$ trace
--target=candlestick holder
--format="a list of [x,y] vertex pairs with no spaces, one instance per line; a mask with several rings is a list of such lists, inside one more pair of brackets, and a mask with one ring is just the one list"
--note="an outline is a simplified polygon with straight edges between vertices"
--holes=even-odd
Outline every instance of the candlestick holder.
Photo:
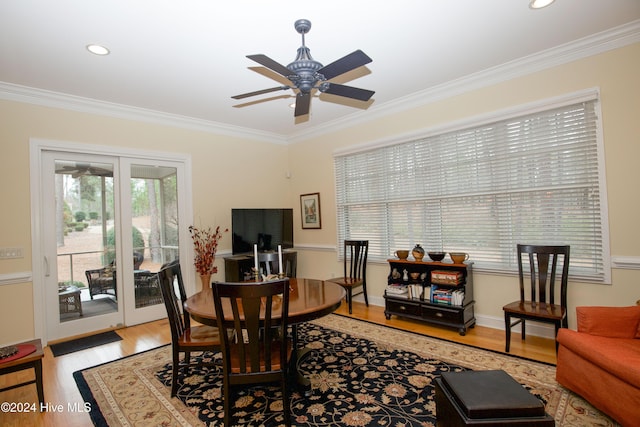
[[261,279],[261,275],[259,270],[254,268],[252,268],[252,274],[254,278],[255,281],[258,282],[262,281]]

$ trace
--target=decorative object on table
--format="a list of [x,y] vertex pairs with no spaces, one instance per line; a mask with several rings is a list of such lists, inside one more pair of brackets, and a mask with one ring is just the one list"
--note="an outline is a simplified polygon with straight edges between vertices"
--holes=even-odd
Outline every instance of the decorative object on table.
[[320,193],[308,193],[300,196],[302,223],[302,229],[321,229]]
[[405,270],[403,270],[403,279],[404,281],[408,281],[408,272],[405,268]]
[[431,283],[438,284],[452,285],[456,285],[460,284],[464,282],[464,276],[462,272],[458,271],[439,270],[435,270],[431,272]]
[[8,346],[0,348],[0,359],[4,359],[14,355],[14,354],[18,353],[18,348],[15,346]]
[[420,244],[416,244],[412,251],[412,255],[415,259],[417,261],[422,261],[423,258],[425,253],[424,249],[422,248]]
[[228,227],[222,231],[219,225],[214,230],[210,227],[202,230],[190,225],[189,229],[194,245],[195,256],[194,261],[194,265],[201,278],[203,288],[210,286],[211,275],[217,273],[217,266],[215,266],[215,258],[219,242],[224,232],[228,232]]
[[405,260],[408,258],[409,252],[408,250],[396,250],[394,253],[394,254],[398,259]]
[[411,272],[410,275],[411,279],[414,280],[418,280],[420,276],[420,272]]
[[446,253],[444,252],[439,252],[433,251],[435,252],[429,252],[427,253],[429,257],[432,261],[438,262],[443,260],[446,255]]
[[[309,32],[311,27],[311,22],[306,19],[295,20],[294,26],[296,30],[302,37],[302,45],[298,50],[295,60],[286,67],[263,54],[250,55],[246,57],[289,79],[288,84],[243,94],[232,96],[234,100],[277,91],[292,89],[297,93],[296,97],[294,117],[308,115],[312,96],[315,89],[320,92],[365,102],[369,100],[375,92],[328,81],[371,62],[373,60],[359,49],[325,66],[311,57],[310,50],[305,45],[305,34]],[[281,78],[276,81],[281,82]]]
[[464,252],[450,252],[449,254],[454,264],[461,264],[469,258],[469,254]]

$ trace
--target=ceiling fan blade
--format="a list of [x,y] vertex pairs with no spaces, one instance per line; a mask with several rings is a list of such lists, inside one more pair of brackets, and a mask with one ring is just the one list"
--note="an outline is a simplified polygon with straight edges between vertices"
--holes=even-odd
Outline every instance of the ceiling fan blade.
[[351,98],[356,99],[362,101],[368,101],[372,97],[375,92],[350,86],[342,85],[334,83],[329,83],[329,88],[322,92],[329,94]]
[[308,114],[310,109],[311,95],[308,93],[299,92],[296,98],[294,118]]
[[232,96],[233,99],[241,99],[253,96],[264,94],[281,90],[286,90],[290,88],[287,86],[280,86],[278,87],[270,88],[238,95]]
[[328,80],[371,62],[373,60],[360,50],[357,50],[327,65],[318,70],[318,73],[322,74]]
[[283,65],[266,56],[262,54],[257,54],[255,55],[247,55],[247,59],[248,58],[286,77],[293,74],[290,70]]

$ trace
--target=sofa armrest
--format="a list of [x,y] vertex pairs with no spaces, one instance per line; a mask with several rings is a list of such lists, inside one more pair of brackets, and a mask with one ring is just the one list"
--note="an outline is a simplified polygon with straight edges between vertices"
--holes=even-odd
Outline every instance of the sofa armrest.
[[616,338],[640,338],[640,306],[636,305],[637,306],[621,307],[585,306],[576,308],[578,331],[594,335]]

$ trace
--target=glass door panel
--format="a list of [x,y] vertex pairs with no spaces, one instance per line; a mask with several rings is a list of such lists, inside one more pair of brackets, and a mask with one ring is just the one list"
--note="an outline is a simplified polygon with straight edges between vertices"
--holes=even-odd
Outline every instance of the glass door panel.
[[134,259],[134,268],[132,272],[133,292],[133,304],[126,304],[126,313],[127,323],[153,320],[167,315],[160,290],[150,277],[161,269],[162,265],[179,257],[178,228],[178,196],[177,192],[178,170],[175,166],[155,164],[151,165],[134,162],[129,166],[130,172],[130,206],[129,210],[132,235],[132,247]]
[[109,159],[59,153],[47,153],[46,171],[43,186],[48,189],[45,193],[45,206],[53,207],[43,220],[47,246],[56,252],[47,254],[48,274],[45,279],[47,307],[47,322],[51,329],[49,338],[53,339],[82,334],[123,324],[118,290],[114,223],[116,212],[114,201],[114,173],[117,169],[115,161]]

